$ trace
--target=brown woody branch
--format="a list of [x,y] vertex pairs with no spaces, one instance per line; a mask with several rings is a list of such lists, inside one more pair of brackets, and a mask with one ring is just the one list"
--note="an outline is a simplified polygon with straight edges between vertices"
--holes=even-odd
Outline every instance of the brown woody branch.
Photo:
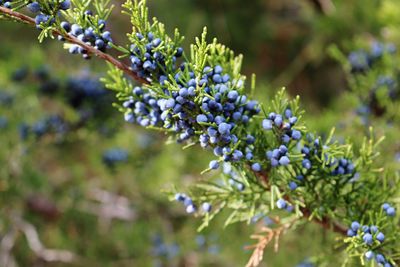
[[[147,84],[149,82],[144,79],[140,77],[134,72],[130,68],[130,67],[126,65],[112,56],[101,51],[81,41],[75,37],[67,33],[62,32],[58,30],[53,30],[53,34],[57,36],[59,35],[63,37],[67,42],[78,45],[85,49],[89,53],[94,55],[110,63],[122,71],[133,79],[141,83]],[[31,25],[36,25],[35,20],[32,18],[19,12],[14,11],[10,9],[0,6],[0,13],[24,23]]]

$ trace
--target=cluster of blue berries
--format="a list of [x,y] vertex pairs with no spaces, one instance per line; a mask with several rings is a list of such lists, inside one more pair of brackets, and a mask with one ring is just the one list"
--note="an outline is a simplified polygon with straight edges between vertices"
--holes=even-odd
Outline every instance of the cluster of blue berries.
[[301,139],[302,135],[301,132],[295,129],[291,128],[297,123],[298,119],[296,116],[293,116],[291,109],[286,109],[283,115],[274,113],[276,112],[271,112],[266,119],[264,119],[262,123],[262,127],[266,130],[270,130],[277,129],[281,135],[282,142],[286,144],[293,140],[297,141]]
[[285,200],[281,198],[282,199],[278,199],[276,203],[276,207],[279,209],[284,209],[289,212],[292,212],[294,208],[293,205],[292,205]]
[[306,170],[310,170],[312,167],[312,157],[320,154],[322,146],[321,148],[320,140],[319,138],[315,138],[315,139],[310,135],[307,136],[308,143],[301,148],[301,152],[304,156],[303,160],[302,161],[302,165]]
[[62,137],[69,131],[70,126],[61,116],[57,115],[51,115],[39,120],[32,125],[22,124],[20,127],[20,136],[23,141],[28,137],[31,132],[37,140],[48,134],[55,134]]
[[392,78],[393,77],[382,75],[380,75],[377,80],[375,88],[373,88],[372,92],[376,98],[376,91],[380,88],[384,87],[387,89],[387,93],[391,100],[396,99],[399,97],[399,90],[398,86],[397,81]]
[[[158,104],[158,100],[148,92],[147,92],[140,87],[135,87],[132,92],[133,95],[127,100],[123,103],[123,107],[129,111],[125,115],[125,121],[132,123],[136,123],[144,127],[151,126],[162,126],[161,110]],[[169,107],[173,106],[171,101]]]
[[[75,37],[79,40],[92,47],[103,52],[111,48],[111,43],[113,42],[110,31],[105,31],[106,22],[103,20],[98,20],[98,27],[92,27],[84,28],[77,24],[71,24],[65,21],[61,22],[61,27],[67,32],[71,35]],[[75,44],[71,44],[69,47],[69,52],[72,54],[81,54],[84,59],[90,59],[90,55],[88,51],[84,48],[79,45]],[[92,11],[86,11],[84,16],[92,16]],[[59,37],[59,41],[64,41],[63,37]]]
[[114,167],[117,163],[127,162],[129,155],[128,151],[118,148],[111,148],[113,149],[109,149],[104,152],[102,158],[104,164],[110,167]]
[[374,63],[378,60],[386,53],[392,54],[396,52],[396,47],[392,44],[385,44],[378,42],[374,42],[371,46],[370,51],[360,50],[355,51],[351,52],[348,56],[348,60],[351,66],[351,72],[354,74],[360,73],[364,73],[371,68]]
[[50,12],[43,7],[39,2],[34,1],[28,4],[27,7],[32,13],[38,13],[35,18],[35,21],[37,29],[42,29],[42,25],[46,24],[50,25],[54,24],[55,20],[55,16],[57,15],[59,10],[66,10],[70,9],[71,5],[71,1],[69,0],[65,0],[61,2],[52,0],[54,1],[50,1],[50,5],[52,8],[51,12]]
[[[193,72],[189,72],[189,79],[185,82],[184,75],[184,69],[175,76],[175,81],[180,89],[172,92],[165,90],[166,97],[161,98],[151,90],[147,91],[139,87],[134,88],[132,95],[122,104],[128,110],[125,114],[125,120],[129,122],[135,122],[143,126],[153,126],[166,128],[176,133],[178,142],[182,142],[198,135],[199,141],[202,147],[212,147],[216,156],[220,157],[225,161],[240,161],[248,149],[231,149],[239,140],[238,135],[234,133],[236,125],[248,123],[251,117],[260,111],[256,101],[248,101],[246,97],[235,90],[229,89],[234,85],[228,74],[224,74],[221,65],[214,68],[205,66],[201,80],[196,81]],[[216,160],[210,163],[211,170],[220,167]],[[245,143],[250,144],[254,142],[254,137],[248,136]]]
[[[106,24],[105,20],[96,18],[91,10],[86,10],[84,13],[85,18],[95,26],[92,26],[85,28],[77,24],[71,24],[65,20],[60,23],[61,28],[71,35],[83,42],[103,52],[107,49],[111,47],[112,40],[110,31],[105,31]],[[54,6],[51,12],[44,10],[44,9],[39,2],[33,2],[27,5],[29,10],[34,13],[38,13],[34,19],[38,29],[41,29],[43,23],[51,25],[55,22],[55,16],[58,16],[58,10],[68,10],[71,6],[71,0],[65,0],[61,2],[53,1],[52,5]],[[75,44],[69,44],[69,52],[72,54],[81,54],[84,59],[89,59],[90,55],[88,51],[79,45]],[[58,38],[61,41],[65,41],[64,37],[60,35]]]
[[[161,235],[155,235],[152,239],[152,251],[153,256],[158,257],[164,258],[171,259],[175,258],[179,253],[180,249],[178,245],[174,243],[170,244],[166,243]],[[156,261],[154,266],[163,266],[160,262]]]
[[[374,87],[370,90],[369,95],[368,111],[370,112],[372,111],[374,115],[379,116],[383,115],[386,111],[385,103],[381,103],[380,98],[377,94],[381,95],[381,90],[384,90],[384,95],[390,100],[394,101],[400,98],[400,90],[397,83],[393,78],[389,76],[385,76],[381,75],[378,78]],[[368,113],[364,115],[369,115]]]
[[288,154],[287,155],[288,149],[285,145],[281,145],[280,147],[271,151],[267,151],[266,155],[269,160],[270,160],[272,168],[273,167],[282,166],[286,166],[290,164],[290,160]]
[[[113,93],[105,88],[103,84],[99,81],[98,77],[91,75],[88,71],[83,71],[77,74],[71,75],[65,80],[54,78],[49,69],[44,66],[42,66],[32,71],[33,76],[27,76],[30,72],[29,68],[23,67],[18,69],[14,72],[13,77],[16,75],[19,77],[18,81],[21,82],[27,78],[31,78],[38,82],[38,87],[39,93],[53,97],[59,96],[69,105],[75,109],[80,117],[80,121],[74,126],[84,125],[87,121],[91,120],[96,123],[96,127],[99,124],[104,125],[106,121],[115,111],[108,103],[116,101]],[[0,103],[2,97],[0,93]]]
[[[136,72],[139,77],[146,79],[150,82],[153,78],[161,83],[167,79],[166,75],[166,61],[170,59],[166,57],[168,50],[173,50],[173,54],[171,58],[171,66],[175,66],[177,59],[183,55],[183,49],[180,47],[168,47],[164,45],[162,39],[155,36],[155,34],[151,32],[144,34],[137,32],[135,35],[140,46],[132,44],[130,48],[131,54],[130,58],[131,62],[131,67],[134,72]],[[144,44],[144,49],[142,48]]]
[[67,80],[65,92],[67,101],[72,107],[77,108],[81,107],[85,105],[89,105],[95,108],[94,112],[98,112],[102,105],[106,104],[105,98],[109,100],[111,94],[110,93],[99,80],[97,77],[93,77],[88,75],[83,75],[76,77],[71,77]]
[[[304,156],[302,161],[302,165],[306,170],[310,170],[313,165],[313,157],[315,156],[319,157],[322,154],[323,148],[318,137],[314,139],[311,135],[308,135],[307,138],[308,143],[301,148],[301,152]],[[355,167],[351,160],[342,156],[341,158],[331,158],[328,163],[326,167],[330,170],[330,175],[335,176],[341,176],[346,175],[350,177],[355,176]],[[328,155],[324,153],[325,160],[328,161]]]
[[375,254],[373,251],[369,250],[364,254],[365,258],[369,261],[374,259],[375,257],[375,261],[380,265],[378,266],[389,267],[393,267],[393,265],[387,261],[387,260],[384,255],[379,253]]
[[[175,193],[175,200],[179,202],[183,203],[186,208],[186,212],[190,214],[197,212],[198,210],[197,206],[193,203],[193,201],[190,197],[185,194],[181,193],[177,193],[176,195]],[[210,203],[206,202],[205,202],[201,204],[201,208],[203,212],[208,213],[212,210],[212,206]]]
[[353,175],[354,173],[355,167],[353,163],[352,163],[350,159],[342,158],[338,159],[336,159],[332,161],[331,166],[337,166],[332,170],[331,174],[335,176],[340,175]]
[[393,217],[396,215],[396,211],[395,208],[388,203],[384,203],[382,206],[383,211],[388,215],[388,216]]
[[[347,236],[359,239],[368,247],[370,247],[375,244],[379,244],[383,243],[385,239],[385,235],[381,232],[380,232],[378,227],[374,225],[369,226],[367,225],[361,225],[359,222],[355,221],[351,223],[350,227],[347,232]],[[388,262],[386,261],[385,257],[381,254],[377,253],[376,255],[371,249],[365,253],[366,260],[371,260],[375,258],[376,262],[381,265],[386,267],[393,266]]]

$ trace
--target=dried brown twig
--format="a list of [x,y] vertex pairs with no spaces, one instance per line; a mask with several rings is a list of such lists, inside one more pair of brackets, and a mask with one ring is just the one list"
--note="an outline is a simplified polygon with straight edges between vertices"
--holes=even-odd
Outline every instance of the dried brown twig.
[[[246,263],[246,267],[257,267],[261,262],[263,258],[266,247],[274,240],[274,251],[277,252],[279,248],[279,239],[282,234],[293,225],[294,222],[297,221],[297,217],[296,219],[290,222],[283,224],[276,228],[262,227],[260,232],[256,234],[251,235],[250,238],[253,239],[258,240],[256,244],[244,247],[248,250],[254,250],[247,264]],[[279,224],[279,218],[275,218],[274,221]]]

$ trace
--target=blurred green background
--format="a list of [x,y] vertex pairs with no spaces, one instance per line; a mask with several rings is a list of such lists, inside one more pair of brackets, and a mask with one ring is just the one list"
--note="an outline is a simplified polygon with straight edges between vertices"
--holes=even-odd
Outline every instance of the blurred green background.
[[[165,135],[124,124],[122,117],[110,104],[114,98],[95,81],[105,73],[105,64],[96,58],[88,62],[66,53],[59,42],[47,39],[42,45],[36,41],[38,31],[25,25],[1,21],[0,26],[0,243],[0,266],[244,266],[251,253],[243,247],[251,243],[250,235],[268,221],[262,219],[251,225],[236,225],[223,229],[223,218],[217,219],[213,225],[200,234],[195,231],[201,221],[186,215],[179,205],[169,201],[163,192],[174,185],[182,189],[197,180],[209,179],[209,175],[199,176],[211,158],[210,154],[195,147],[185,151],[177,144],[165,144]],[[368,134],[368,128],[355,111],[360,104],[359,97],[351,92],[346,74],[341,64],[327,52],[332,44],[346,53],[373,40],[386,40],[391,25],[396,25],[398,15],[389,7],[400,3],[396,1],[267,0],[240,1],[236,0],[149,0],[150,14],[166,24],[171,33],[176,26],[186,38],[185,48],[201,33],[203,27],[207,25],[210,39],[216,37],[235,51],[244,55],[243,72],[248,75],[256,72],[258,80],[256,94],[258,100],[267,101],[281,86],[286,86],[291,95],[300,94],[310,129],[327,134],[332,126],[337,126],[337,138],[352,138],[360,143],[359,133]],[[341,250],[335,248],[335,237],[316,226],[304,225],[280,239],[278,254],[268,247],[262,266],[295,266],[308,258],[318,261],[320,255],[324,255],[324,266],[337,266]],[[393,168],[398,168],[395,158],[400,146],[397,140],[398,120],[388,132],[386,118],[373,118],[379,135],[387,134],[390,141],[384,144],[391,149],[381,161],[393,161]],[[121,44],[126,41],[125,34],[130,28],[127,17],[120,15],[119,1],[115,1],[116,7],[109,23],[115,42]],[[87,85],[89,79],[96,92],[83,103],[76,103],[73,94],[80,90],[80,81]],[[46,258],[53,252],[44,249],[56,249],[55,258]],[[393,33],[388,39],[396,40],[399,36]],[[32,242],[37,234],[41,244]],[[122,162],[112,162],[119,157]]]

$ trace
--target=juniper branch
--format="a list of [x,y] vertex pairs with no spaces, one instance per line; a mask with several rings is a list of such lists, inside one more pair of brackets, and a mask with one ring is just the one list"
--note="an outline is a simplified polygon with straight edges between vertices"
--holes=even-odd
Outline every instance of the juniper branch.
[[[126,65],[112,56],[97,49],[81,41],[75,37],[67,33],[54,29],[53,34],[57,36],[59,35],[63,37],[67,42],[78,45],[82,47],[92,54],[110,63],[114,66],[122,71],[127,75],[138,82],[142,84],[148,84],[148,81],[140,77],[134,72]],[[310,219],[324,228],[346,236],[347,229],[338,223],[333,221],[329,217],[324,217],[320,220],[317,218],[312,218],[312,212],[304,206],[301,210],[305,219]],[[34,19],[28,16],[16,11],[0,6],[0,13],[2,13],[8,17],[18,20],[20,22],[34,26],[36,25]],[[255,174],[259,179],[260,183],[267,184],[268,182],[268,174],[256,173]]]
[[[130,68],[129,66],[118,60],[112,56],[97,49],[81,41],[75,37],[67,33],[57,30],[53,30],[53,34],[57,36],[59,35],[63,37],[67,41],[70,43],[75,44],[80,46],[86,50],[90,53],[110,63],[116,67],[121,70],[127,75],[133,79],[143,84],[147,84],[149,82],[144,79],[140,77],[134,72]],[[8,17],[18,20],[20,22],[34,26],[36,25],[34,19],[28,16],[16,11],[0,6],[0,13],[2,13]]]

